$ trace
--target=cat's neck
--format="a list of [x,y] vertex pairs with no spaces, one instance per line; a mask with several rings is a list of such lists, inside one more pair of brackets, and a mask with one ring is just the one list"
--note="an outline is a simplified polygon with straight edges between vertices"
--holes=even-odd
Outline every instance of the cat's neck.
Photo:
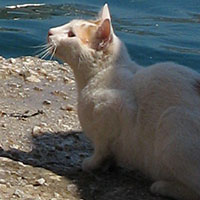
[[113,45],[109,48],[111,48],[109,53],[108,51],[108,54],[104,54],[103,52],[96,52],[92,57],[88,57],[88,61],[86,62],[81,62],[80,58],[79,61],[76,66],[71,66],[73,70],[77,86],[78,92],[79,92],[87,85],[88,81],[89,81],[100,72],[105,71],[109,68],[125,68],[129,69],[131,73],[134,73],[140,69],[141,67],[134,62],[132,61],[124,44],[115,36],[114,38]]

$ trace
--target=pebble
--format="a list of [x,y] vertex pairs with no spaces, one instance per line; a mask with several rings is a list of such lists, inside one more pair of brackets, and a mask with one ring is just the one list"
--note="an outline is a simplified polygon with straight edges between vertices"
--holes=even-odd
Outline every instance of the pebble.
[[26,77],[26,80],[30,82],[34,82],[37,83],[42,81],[37,77],[38,76],[33,75]]
[[52,81],[56,81],[57,80],[57,76],[56,76],[53,74],[48,74],[47,78],[46,76],[47,80]]
[[76,185],[74,184],[70,184],[68,185],[67,186],[67,190],[71,193],[73,194],[77,193],[78,189]]
[[49,100],[44,100],[43,103],[43,105],[50,105],[51,103],[51,101]]
[[[42,68],[39,68],[38,70],[38,74],[39,73],[46,76],[47,74],[46,70]],[[42,65],[44,65],[43,63]]]
[[55,192],[54,191],[54,196],[57,198],[61,197],[60,196],[60,194],[59,194]]
[[28,166],[23,163],[19,161],[17,162],[21,167],[25,167],[24,168]]
[[42,128],[38,126],[34,126],[32,130],[32,134],[33,136],[37,136],[41,134],[42,133],[41,129]]
[[73,107],[69,105],[65,106],[61,106],[60,109],[64,111],[69,111],[69,112],[73,111]]
[[[1,127],[5,129],[7,126],[7,124],[3,123],[2,122]],[[1,114],[1,113],[0,112],[0,114]]]
[[15,64],[16,63],[16,59],[12,58],[11,57],[9,61],[11,62],[9,63]]
[[5,179],[0,179],[0,184],[6,184],[6,183]]
[[44,184],[46,182],[44,178],[41,178],[37,180],[36,181],[34,185],[35,186],[40,186]]
[[35,86],[33,89],[36,91],[43,91],[43,88]]
[[49,178],[53,180],[60,181],[62,180],[62,176],[57,175],[55,176],[50,176]]
[[8,186],[4,184],[0,184],[0,192],[6,192],[8,187],[6,187]]
[[41,127],[47,127],[47,123],[43,122],[42,122],[38,125]]
[[18,189],[16,189],[13,194],[15,196],[19,198],[23,198],[24,196],[24,192]]
[[5,60],[5,58],[1,56],[0,57],[1,62],[3,60]]
[[65,77],[63,77],[63,79],[64,83],[65,83],[69,82],[69,78]]

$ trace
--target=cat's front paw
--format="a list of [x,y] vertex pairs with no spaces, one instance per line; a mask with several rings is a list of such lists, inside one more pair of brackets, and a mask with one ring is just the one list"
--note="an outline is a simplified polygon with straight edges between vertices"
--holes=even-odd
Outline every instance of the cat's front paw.
[[99,168],[99,162],[96,161],[98,160],[95,160],[93,156],[88,158],[87,158],[83,161],[82,166],[82,170],[86,172],[90,172],[95,170]]
[[165,196],[167,192],[167,186],[168,184],[164,181],[158,181],[156,182],[155,182],[151,185],[150,190],[152,194],[157,195],[155,196],[161,195]]

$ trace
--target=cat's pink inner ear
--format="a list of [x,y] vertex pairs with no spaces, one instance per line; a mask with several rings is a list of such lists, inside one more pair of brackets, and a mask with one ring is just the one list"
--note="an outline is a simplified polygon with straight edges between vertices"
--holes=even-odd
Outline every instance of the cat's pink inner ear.
[[111,42],[113,37],[112,33],[112,29],[110,20],[109,19],[105,19],[100,25],[97,30],[95,36],[94,40],[93,47],[94,48],[97,50],[103,50],[107,47],[108,47]]
[[110,36],[111,32],[111,26],[110,21],[109,19],[105,19],[98,29],[97,31],[97,35],[98,39],[103,40],[108,40]]

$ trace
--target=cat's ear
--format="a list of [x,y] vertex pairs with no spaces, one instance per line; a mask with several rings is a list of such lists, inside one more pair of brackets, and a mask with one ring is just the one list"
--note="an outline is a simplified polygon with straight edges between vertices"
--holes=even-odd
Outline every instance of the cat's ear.
[[101,22],[96,32],[95,37],[96,40],[95,49],[100,50],[102,50],[106,48],[112,40],[113,38],[113,29],[112,27],[110,14],[109,9],[107,4],[106,3],[99,14],[99,17]]
[[103,8],[101,10],[99,14],[99,18],[103,21],[103,20],[108,19],[111,21],[110,10],[109,12],[108,4],[105,4]]
[[110,12],[108,6],[108,4],[105,4],[100,13],[99,12],[99,17],[102,24],[104,20],[105,21],[107,19],[109,19],[110,23],[110,32],[113,33],[113,29],[111,21],[111,17]]
[[113,37],[112,32],[111,22],[110,19],[106,18],[99,26],[96,33],[96,38],[95,36],[96,42],[95,49],[98,50],[102,50],[106,48],[112,41]]

